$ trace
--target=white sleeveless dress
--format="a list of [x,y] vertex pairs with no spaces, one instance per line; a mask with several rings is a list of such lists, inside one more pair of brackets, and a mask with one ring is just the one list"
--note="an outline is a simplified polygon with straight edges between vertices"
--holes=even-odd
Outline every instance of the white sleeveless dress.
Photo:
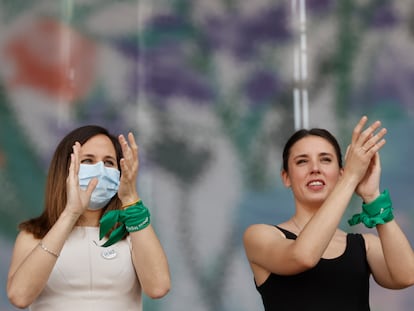
[[98,246],[104,242],[99,242],[99,227],[75,227],[66,242],[56,263],[45,287],[35,302],[30,306],[29,310],[36,311],[142,311],[142,303],[141,288],[132,263],[129,237],[109,247],[105,248]]

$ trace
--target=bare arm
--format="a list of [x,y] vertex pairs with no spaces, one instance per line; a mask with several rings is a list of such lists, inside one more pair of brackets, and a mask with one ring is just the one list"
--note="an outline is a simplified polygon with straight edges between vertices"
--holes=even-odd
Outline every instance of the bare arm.
[[414,284],[414,252],[409,242],[400,227],[395,220],[393,220],[383,225],[377,225],[378,237],[372,234],[364,235],[367,245],[367,253],[368,261],[372,271],[374,278],[378,284],[386,288],[396,289],[405,288]]
[[150,297],[155,299],[160,298],[166,295],[170,288],[170,276],[167,258],[159,240],[151,224],[143,230],[130,233],[132,244],[134,266],[141,283],[144,292]]
[[53,253],[50,253],[40,247],[40,241],[34,238],[32,234],[25,232],[20,232],[16,240],[10,266],[7,285],[7,291],[9,299],[12,304],[20,308],[26,308],[36,299],[43,289],[58,258],[52,254],[59,254],[63,246],[68,235],[77,219],[67,213],[63,213],[59,219],[43,239],[41,244]]
[[[20,232],[16,240],[9,270],[7,285],[7,293],[11,303],[18,307],[23,308],[27,307],[36,299],[43,289],[58,258],[54,254],[59,254],[68,236],[79,217],[87,207],[91,194],[97,183],[97,180],[92,180],[85,191],[79,188],[78,170],[79,166],[79,157],[80,143],[74,145],[74,152],[71,156],[71,161],[67,183],[68,202],[65,209],[62,213],[57,221],[41,241],[34,238],[32,234],[25,232]],[[44,248],[40,247],[40,241]]]
[[[378,236],[371,234],[364,235],[367,247],[367,258],[375,280],[380,285],[384,287],[393,289],[404,288],[414,284],[414,252],[407,238],[396,221],[393,220],[388,223],[376,226]],[[369,203],[375,200],[380,194],[379,186],[380,184],[381,166],[380,157],[377,152],[372,159],[366,174],[359,184],[356,190],[357,194],[362,198],[365,203]]]
[[[133,261],[135,269],[143,290],[145,294],[152,298],[160,298],[166,295],[170,288],[170,275],[168,263],[166,255],[152,225],[150,225],[142,230],[130,233],[132,245],[133,257]],[[129,132],[128,137],[128,143],[121,134],[119,140],[121,144],[124,156],[121,160],[122,175],[118,195],[124,205],[140,200],[136,188],[136,181],[139,167],[138,148],[133,135]]]

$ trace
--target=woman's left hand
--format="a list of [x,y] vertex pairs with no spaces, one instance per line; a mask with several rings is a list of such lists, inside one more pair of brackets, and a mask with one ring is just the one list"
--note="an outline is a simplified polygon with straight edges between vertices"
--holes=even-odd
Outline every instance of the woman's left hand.
[[130,131],[128,134],[128,142],[125,138],[121,133],[118,138],[122,148],[123,157],[120,161],[121,171],[120,185],[118,191],[118,196],[122,202],[123,205],[129,204],[139,200],[139,196],[137,192],[136,184],[137,180],[139,165],[138,148],[133,134]]
[[380,184],[381,166],[380,161],[380,157],[377,151],[372,158],[365,175],[358,185],[356,189],[356,193],[362,198],[365,203],[369,203],[376,199],[380,194],[380,190],[379,188]]

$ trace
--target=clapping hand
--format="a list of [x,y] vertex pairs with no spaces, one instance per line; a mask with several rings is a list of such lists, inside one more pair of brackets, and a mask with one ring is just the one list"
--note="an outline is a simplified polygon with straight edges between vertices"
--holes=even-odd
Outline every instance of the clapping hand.
[[121,171],[121,175],[120,184],[118,192],[118,196],[122,202],[123,205],[129,204],[138,200],[139,198],[137,191],[136,185],[138,173],[139,166],[138,147],[135,141],[134,135],[130,132],[128,135],[128,142],[123,135],[119,135],[119,138],[118,138],[122,148],[123,157],[120,161]]
[[73,152],[71,156],[68,176],[66,181],[67,189],[67,201],[66,208],[70,211],[79,216],[87,209],[93,191],[98,184],[98,180],[99,179],[95,178],[90,181],[86,190],[82,190],[79,185],[79,175],[80,161],[79,157],[81,145],[77,141],[73,147]]
[[345,158],[346,161],[345,172],[355,175],[359,182],[356,190],[359,195],[369,198],[373,196],[377,196],[380,172],[380,164],[378,152],[386,143],[385,139],[383,138],[387,131],[385,128],[381,128],[381,121],[376,121],[364,130],[363,129],[367,121],[367,117],[363,116],[355,127],[353,131],[351,143],[348,147]]

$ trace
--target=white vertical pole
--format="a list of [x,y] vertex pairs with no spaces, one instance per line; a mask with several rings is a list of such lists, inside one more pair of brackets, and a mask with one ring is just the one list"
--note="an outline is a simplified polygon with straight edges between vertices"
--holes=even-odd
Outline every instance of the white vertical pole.
[[[294,124],[295,131],[301,127],[300,100],[300,90],[298,87],[300,79],[300,49],[295,45],[293,52],[293,82],[294,86],[293,91],[293,102]],[[294,33],[297,33],[297,0],[291,0],[292,20],[292,28]]]
[[300,35],[301,57],[300,56],[301,64],[301,74],[302,88],[303,86],[302,92],[303,96],[302,97],[302,119],[303,123],[302,124],[303,128],[309,128],[309,110],[308,91],[305,83],[307,79],[308,74],[307,69],[307,48],[306,25],[306,0],[300,0],[300,30],[301,34]]
[[294,105],[294,126],[295,130],[297,130],[301,128],[301,122],[300,103],[300,91],[299,89],[295,87],[293,91]]
[[293,60],[293,75],[294,83],[293,98],[295,130],[302,128],[309,128],[309,104],[308,91],[305,83],[308,77],[307,64],[307,48],[306,25],[306,0],[291,0],[292,14],[292,27],[298,38],[297,46],[294,47]]
[[300,79],[300,69],[299,62],[300,52],[295,46],[293,56],[293,72],[294,84],[295,84],[293,92],[294,105],[293,110],[294,108],[294,122],[295,130],[300,128],[301,126],[300,104],[300,91],[298,87],[297,86],[298,82]]
[[309,112],[308,95],[308,91],[305,87],[303,90],[302,88],[302,118],[303,124],[302,122],[302,127],[306,129],[309,128]]

